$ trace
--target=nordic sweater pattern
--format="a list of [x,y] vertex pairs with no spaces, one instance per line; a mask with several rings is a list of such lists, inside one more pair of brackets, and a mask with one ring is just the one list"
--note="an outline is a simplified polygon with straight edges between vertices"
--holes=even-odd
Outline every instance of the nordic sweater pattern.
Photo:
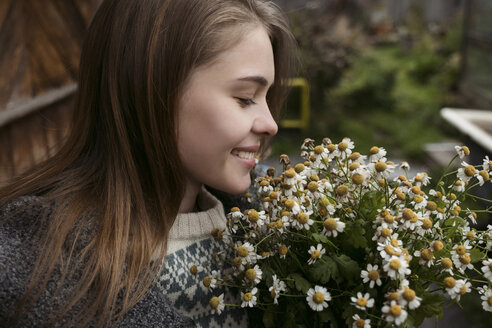
[[[234,297],[231,291],[220,288],[209,290],[201,283],[204,277],[208,275],[214,270],[221,270],[226,269],[213,260],[218,253],[224,253],[226,246],[224,242],[211,237],[210,233],[213,228],[226,229],[226,221],[222,204],[203,188],[198,198],[198,204],[202,211],[193,213],[179,214],[170,232],[168,251],[166,258],[165,268],[158,280],[158,284],[173,306],[181,313],[191,318],[198,327],[247,327],[247,317],[246,312],[243,308],[233,307],[226,307],[220,315],[212,313],[209,304],[210,298],[224,293],[224,300],[226,304],[239,304],[238,296]],[[192,265],[203,265],[204,269],[195,276],[189,270]]]
[[[25,292],[34,264],[39,253],[40,239],[47,227],[42,219],[44,208],[36,203],[37,197],[25,197],[4,205],[0,209],[0,327],[5,327],[11,319],[14,305]],[[176,311],[158,286],[154,284],[147,293],[117,324],[118,328],[145,327],[181,328],[194,326],[191,320]],[[37,304],[13,327],[40,327],[50,318],[57,307],[64,304],[64,299],[74,287],[80,272],[75,272],[72,279],[66,279],[62,287],[60,296],[56,298],[51,297],[57,288],[61,276],[59,270],[55,269]],[[77,304],[56,326],[66,326],[68,321],[77,310]],[[5,216],[14,213],[5,223]],[[87,301],[83,299],[79,305]]]

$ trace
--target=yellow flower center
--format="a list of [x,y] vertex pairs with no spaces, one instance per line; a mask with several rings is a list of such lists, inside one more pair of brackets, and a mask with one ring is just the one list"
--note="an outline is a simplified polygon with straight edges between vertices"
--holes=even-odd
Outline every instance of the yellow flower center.
[[411,189],[411,190],[414,194],[418,195],[422,194],[422,192],[420,188],[421,187],[415,186],[414,185]]
[[407,287],[405,287],[405,291],[403,293],[403,298],[409,302],[413,301],[416,297],[416,295],[415,291]]
[[441,264],[443,268],[448,269],[452,267],[452,263],[451,259],[450,259],[446,257],[441,260]]
[[453,201],[457,199],[457,198],[456,194],[452,193],[449,194],[445,197],[449,200],[453,200]]
[[464,255],[466,252],[466,248],[464,246],[460,245],[458,246],[457,246],[455,250],[458,255]]
[[211,283],[212,279],[212,277],[208,276],[205,277],[205,279],[204,277],[202,282],[205,287],[209,287]]
[[471,259],[469,255],[466,254],[461,256],[460,255],[459,259],[462,264],[466,265],[470,263],[471,261]]
[[369,151],[371,155],[374,155],[378,153],[379,152],[379,148],[376,146],[372,146],[374,147],[371,147]]
[[323,224],[325,229],[328,231],[332,231],[336,229],[337,225],[337,221],[333,218],[329,218],[325,220]]
[[323,153],[324,150],[323,146],[319,145],[314,148],[314,153],[318,155]]
[[365,321],[362,319],[358,319],[355,323],[356,327],[360,328],[364,328],[365,324]]
[[392,215],[388,214],[384,217],[384,221],[389,224],[392,224],[394,221],[394,217]]
[[279,220],[275,221],[275,226],[277,229],[281,229],[283,226],[284,225],[282,220]]
[[245,276],[248,280],[252,281],[256,278],[257,274],[255,270],[251,268],[247,270],[246,269]]
[[463,284],[463,285],[460,289],[459,293],[462,295],[463,295],[467,292],[467,288],[465,284]]
[[434,250],[438,252],[442,250],[444,246],[442,242],[437,240],[438,241],[434,241],[433,246]]
[[397,247],[399,246],[398,239],[397,239],[393,237],[392,239],[391,237],[391,244],[393,247]]
[[253,297],[252,293],[248,292],[249,293],[245,293],[243,297],[243,300],[247,302],[251,301],[252,297]]
[[356,152],[352,153],[349,157],[349,159],[353,161],[357,160],[360,156],[360,153],[359,152]]
[[431,211],[435,211],[437,208],[437,204],[433,201],[428,201],[426,205],[426,208]]
[[337,187],[336,192],[338,196],[343,196],[347,194],[349,190],[349,188],[345,185],[341,185]]
[[397,270],[401,267],[401,263],[399,259],[394,259],[392,260],[391,260],[389,265],[391,269],[396,270]]
[[424,218],[422,221],[423,225],[422,223],[422,228],[426,230],[430,229],[432,227],[433,223],[431,219],[429,218]]
[[451,288],[455,287],[456,283],[456,280],[452,277],[446,277],[444,280],[444,284],[446,287],[447,288]]
[[242,257],[247,257],[249,253],[248,249],[244,246],[239,246],[236,251],[237,254]]
[[406,199],[406,195],[403,192],[399,191],[401,192],[396,192],[397,198],[398,199],[402,201],[403,201]]
[[318,190],[319,186],[317,182],[313,181],[311,181],[308,185],[308,187],[307,185],[309,191],[314,192]]
[[341,151],[345,151],[348,147],[348,144],[345,142],[340,142],[338,145],[338,149]]
[[492,271],[492,261],[491,264],[490,262],[488,266],[490,271]]
[[371,280],[376,281],[378,278],[379,280],[379,274],[377,270],[372,270],[368,272],[368,276]]
[[270,184],[268,180],[263,180],[260,182],[260,186],[265,187],[265,186],[269,186]]
[[390,307],[390,312],[392,316],[397,317],[398,317],[402,314],[402,310],[400,306],[398,305],[394,305]]
[[321,208],[319,211],[319,215],[322,217],[324,217],[328,215],[328,212],[326,208]]
[[295,165],[294,170],[298,173],[302,172],[305,168],[304,164],[300,163],[299,163]]
[[360,164],[358,162],[354,162],[349,165],[349,170],[352,171],[353,171],[360,167]]
[[383,172],[387,169],[387,165],[386,163],[382,161],[378,161],[377,163],[376,161],[375,168],[377,172]]
[[270,292],[271,297],[274,298],[275,298],[277,294],[276,293],[275,289],[272,289]]
[[253,222],[257,222],[259,219],[259,213],[254,209],[250,209],[248,212],[248,217],[249,221]]
[[215,296],[210,299],[209,304],[212,309],[216,309],[218,307],[219,303],[219,298]]
[[488,305],[492,307],[492,296],[490,297],[489,297],[487,301],[488,303]]
[[364,178],[362,174],[359,173],[355,173],[352,177],[352,182],[356,185],[360,185],[364,182]]
[[320,203],[318,204],[324,207],[328,206],[330,204],[330,200],[329,202],[328,198],[324,197],[320,199],[318,203]]
[[488,169],[491,170],[492,170],[492,161],[489,161],[488,164]]
[[319,257],[321,253],[320,250],[314,249],[316,250],[312,251],[311,256],[312,259],[315,259]]
[[241,210],[237,207],[233,207],[232,209],[231,207],[231,212],[238,212]]
[[383,228],[381,231],[381,236],[385,237],[386,238],[390,236],[391,234],[391,230],[388,228]]
[[302,224],[306,224],[308,221],[309,216],[305,213],[300,213],[297,217],[297,221]]
[[278,197],[278,193],[274,191],[275,192],[271,192],[269,196],[270,198],[271,199],[277,199]]
[[418,220],[418,218],[415,214],[410,220],[411,223],[416,223]]
[[286,255],[288,251],[288,247],[285,245],[281,245],[279,248],[279,254],[282,255]]
[[479,176],[480,174],[484,180],[484,181],[488,181],[490,178],[490,176],[488,172],[484,170],[480,170],[479,172]]
[[461,149],[465,155],[465,156],[469,156],[470,155],[470,151],[468,147],[466,146],[462,146]]
[[366,306],[368,301],[367,300],[367,299],[363,297],[359,297],[361,298],[358,298],[356,302],[359,306],[364,307]]
[[291,168],[291,169],[286,170],[284,173],[285,177],[290,178],[291,178],[295,177],[296,173],[294,169]]
[[388,295],[388,299],[391,301],[395,301],[398,300],[398,299],[400,295],[398,292],[393,292]]
[[392,255],[396,254],[396,253],[391,245],[387,244],[388,245],[385,245],[384,249],[387,254]]
[[241,258],[239,257],[235,257],[232,262],[232,265],[237,268],[238,266],[239,268],[242,262]]
[[263,258],[268,257],[270,254],[270,252],[266,251],[267,252],[262,252],[261,255]]
[[190,268],[190,273],[193,273],[191,274],[196,275],[198,273],[198,269],[196,265],[192,265]]
[[323,294],[324,293],[318,292],[316,292],[313,296],[313,300],[316,304],[320,304],[324,302],[325,298]]
[[287,207],[285,208],[292,209],[295,205],[295,201],[292,199],[287,199],[284,204]]
[[333,144],[328,144],[326,147],[329,152],[331,153],[335,151],[336,150],[336,146]]
[[470,240],[474,239],[475,236],[473,231],[469,231],[467,234],[467,238]]
[[423,249],[421,253],[421,258],[425,260],[425,261],[429,261],[433,259],[434,256],[432,251],[429,249]]
[[414,197],[414,202],[418,204],[420,203],[425,199],[421,196],[418,195]]
[[415,215],[413,211],[411,209],[405,208],[402,212],[402,217],[404,220],[408,220],[412,219]]
[[475,175],[476,171],[475,167],[471,165],[467,165],[464,169],[464,174],[468,177],[473,177]]

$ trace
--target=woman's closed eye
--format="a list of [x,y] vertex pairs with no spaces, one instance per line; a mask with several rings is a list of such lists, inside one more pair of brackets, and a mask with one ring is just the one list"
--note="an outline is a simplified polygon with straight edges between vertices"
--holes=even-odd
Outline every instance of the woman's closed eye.
[[253,99],[249,98],[245,98],[237,97],[236,98],[240,104],[240,105],[244,107],[256,104],[256,103]]

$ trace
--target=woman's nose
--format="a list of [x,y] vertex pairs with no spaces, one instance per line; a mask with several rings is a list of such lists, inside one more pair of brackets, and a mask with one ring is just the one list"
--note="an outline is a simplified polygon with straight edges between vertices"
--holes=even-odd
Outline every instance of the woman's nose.
[[253,124],[253,132],[260,135],[267,137],[273,136],[277,133],[278,129],[277,123],[275,121],[273,117],[267,104],[265,103],[260,110],[260,111]]

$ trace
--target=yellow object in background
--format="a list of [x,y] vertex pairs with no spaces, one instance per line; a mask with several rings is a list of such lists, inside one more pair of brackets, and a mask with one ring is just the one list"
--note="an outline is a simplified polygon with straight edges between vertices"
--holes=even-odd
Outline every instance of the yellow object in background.
[[303,132],[307,132],[309,127],[310,111],[310,105],[309,88],[307,80],[303,78],[293,78],[289,80],[289,86],[293,88],[300,88],[300,92],[299,111],[299,118],[293,119],[284,119],[280,120],[279,126],[282,128],[300,128]]

